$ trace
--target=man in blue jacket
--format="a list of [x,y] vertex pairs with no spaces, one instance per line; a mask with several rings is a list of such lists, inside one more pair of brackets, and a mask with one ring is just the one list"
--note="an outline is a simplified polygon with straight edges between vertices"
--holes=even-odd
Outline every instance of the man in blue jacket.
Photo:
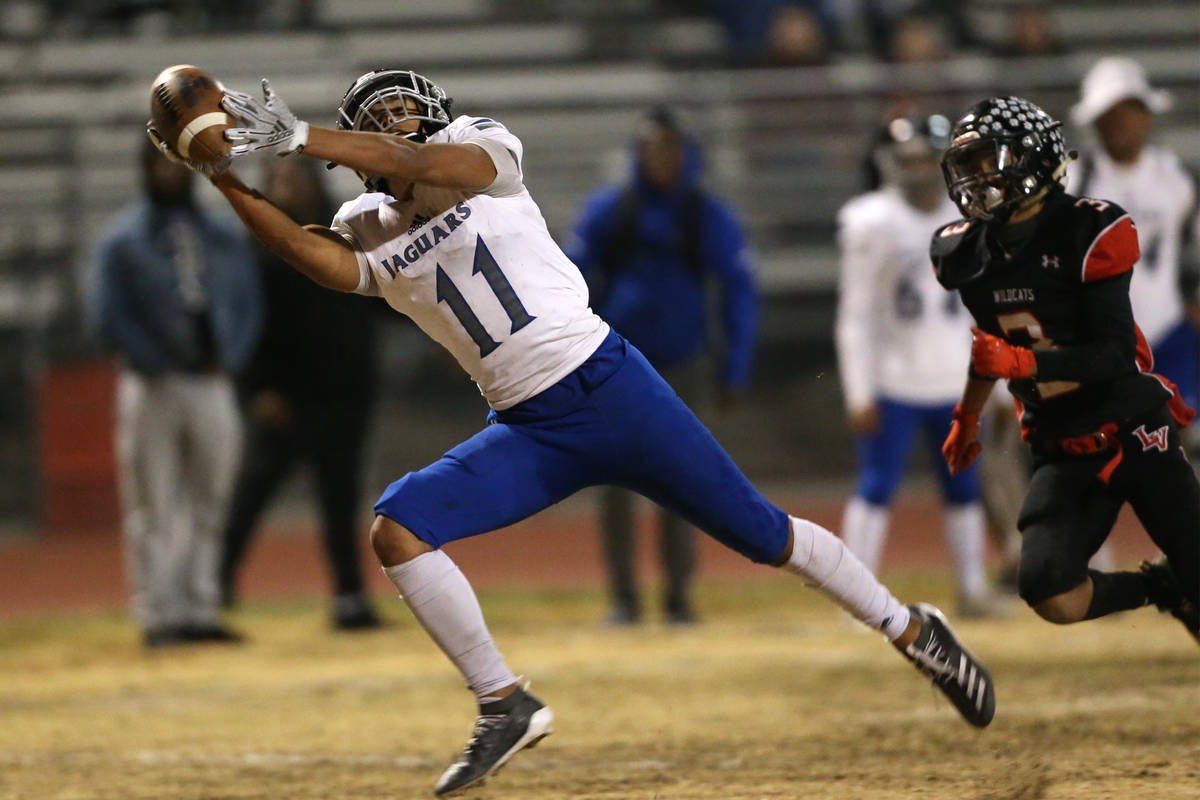
[[98,241],[85,295],[90,321],[121,362],[117,391],[116,443],[128,574],[134,590],[133,612],[143,630],[145,646],[154,648],[197,641],[237,641],[238,635],[221,624],[218,615],[218,573],[220,534],[241,446],[241,429],[230,377],[244,366],[259,335],[263,315],[261,293],[252,253],[244,236],[201,209],[195,201],[190,170],[166,160],[148,143],[140,154],[145,197],[117,215]]
[[[594,309],[642,352],[690,406],[704,405],[710,383],[707,371],[715,344],[708,330],[709,287],[713,277],[719,285],[723,332],[717,394],[718,408],[726,409],[748,380],[757,318],[757,298],[751,256],[742,228],[729,207],[698,187],[701,164],[699,147],[681,129],[672,113],[656,108],[644,121],[636,137],[632,179],[625,185],[602,189],[588,199],[566,249],[588,281]],[[602,496],[601,520],[613,605],[611,622],[628,625],[640,621],[641,607],[634,576],[633,495],[617,487],[606,487]],[[695,621],[689,591],[695,564],[694,532],[682,519],[662,511],[661,549],[666,581],[664,603],[667,621],[686,624]]]

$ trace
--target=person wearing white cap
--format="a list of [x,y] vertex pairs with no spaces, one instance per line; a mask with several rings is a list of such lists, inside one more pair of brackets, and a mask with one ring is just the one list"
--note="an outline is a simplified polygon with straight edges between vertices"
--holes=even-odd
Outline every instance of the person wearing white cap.
[[1165,147],[1148,142],[1155,116],[1172,108],[1171,94],[1151,86],[1141,65],[1128,57],[1107,57],[1097,62],[1082,80],[1080,101],[1071,108],[1072,121],[1079,127],[1093,126],[1099,144],[1084,152],[1077,167],[1069,173],[1068,192],[1112,200],[1128,211],[1137,226],[1142,255],[1133,273],[1130,295],[1135,319],[1152,350],[1155,371],[1177,384],[1182,398],[1193,408],[1197,407],[1200,378],[1200,306],[1193,277],[1185,267],[1184,253],[1200,232],[1196,176],[1183,165],[1177,155]]

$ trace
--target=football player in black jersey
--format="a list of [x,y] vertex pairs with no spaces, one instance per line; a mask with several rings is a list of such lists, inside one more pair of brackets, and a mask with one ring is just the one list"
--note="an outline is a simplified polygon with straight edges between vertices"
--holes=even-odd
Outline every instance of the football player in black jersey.
[[[1180,443],[1179,429],[1194,417],[1170,382],[1152,372],[1152,355],[1133,319],[1127,290],[1139,252],[1135,224],[1120,207],[1105,200],[1068,195],[1063,188],[1068,156],[1059,123],[1037,106],[1019,97],[994,97],[975,105],[955,124],[942,164],[947,187],[965,219],[939,229],[932,238],[931,257],[942,286],[959,292],[976,323],[971,365],[964,392],[943,450],[952,472],[964,469],[979,455],[979,413],[998,378],[1007,378],[1020,415],[1023,437],[1033,449],[1035,468],[1019,518],[1022,540],[1019,595],[1043,618],[1063,625],[1153,603],[1173,615],[1200,641],[1200,487]],[[1088,569],[1089,558],[1101,547],[1126,501],[1167,560],[1142,564],[1140,571],[1103,573]]]

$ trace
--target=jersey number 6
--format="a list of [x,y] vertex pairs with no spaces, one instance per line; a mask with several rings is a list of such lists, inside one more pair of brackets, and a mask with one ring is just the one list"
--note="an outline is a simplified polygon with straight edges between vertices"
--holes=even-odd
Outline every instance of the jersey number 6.
[[[527,312],[510,283],[479,235],[474,255],[472,275],[482,274],[511,322],[510,335],[520,330],[536,318]],[[444,301],[480,350],[480,357],[486,357],[501,345],[491,337],[481,321],[468,304],[461,292],[438,263],[436,270],[436,300],[439,304]]]

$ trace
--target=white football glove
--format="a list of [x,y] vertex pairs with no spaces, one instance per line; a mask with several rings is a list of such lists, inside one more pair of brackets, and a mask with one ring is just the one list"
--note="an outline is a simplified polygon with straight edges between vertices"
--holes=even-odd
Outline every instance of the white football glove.
[[231,156],[228,155],[215,162],[204,162],[186,158],[178,154],[175,150],[161,135],[154,126],[152,121],[148,121],[146,125],[146,131],[150,140],[163,156],[171,162],[182,165],[193,171],[206,177],[211,177],[227,170],[231,163]]
[[250,95],[226,88],[222,106],[226,112],[233,116],[238,126],[225,130],[225,139],[231,143],[231,155],[236,156],[255,151],[275,152],[279,157],[301,152],[307,143],[309,124],[296,118],[284,101],[273,92],[267,79],[262,79],[263,101],[258,100]]

